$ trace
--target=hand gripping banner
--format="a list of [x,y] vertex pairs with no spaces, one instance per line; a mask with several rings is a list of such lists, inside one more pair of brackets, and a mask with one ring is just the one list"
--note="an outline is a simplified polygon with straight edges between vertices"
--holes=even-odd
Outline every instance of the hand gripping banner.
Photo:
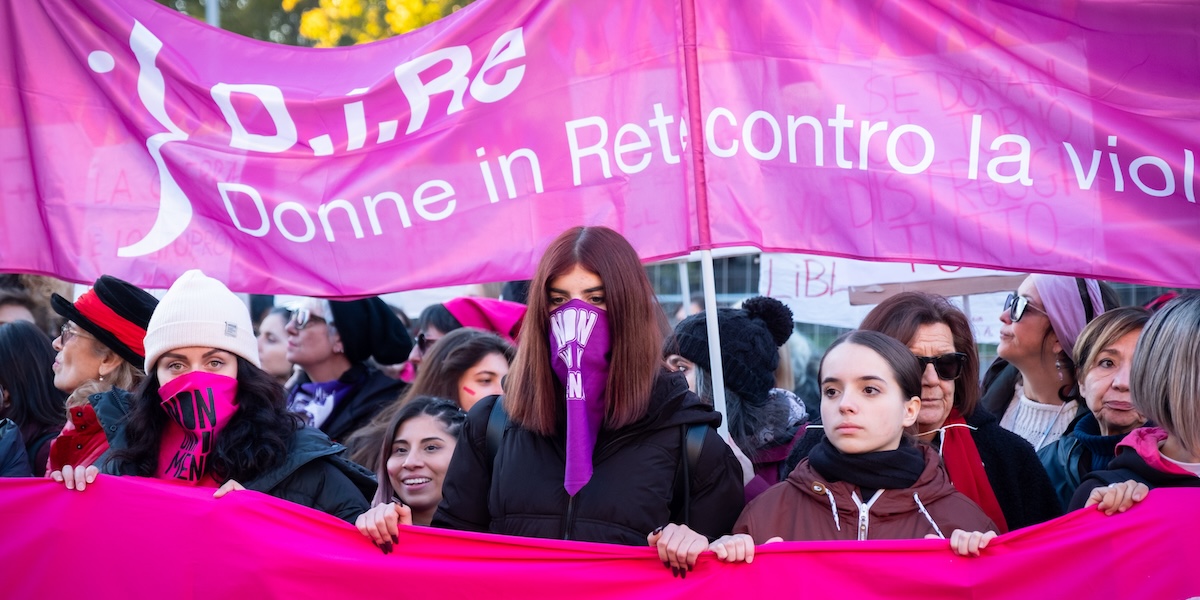
[[945,540],[798,542],[760,546],[752,564],[724,564],[705,553],[685,579],[674,579],[651,548],[523,538],[406,527],[392,553],[385,556],[350,525],[329,515],[255,492],[238,491],[214,500],[212,490],[142,478],[101,476],[81,494],[44,479],[0,479],[0,513],[7,528],[0,538],[0,572],[6,598],[62,597],[77,589],[89,598],[376,598],[383,597],[635,599],[768,597],[961,599],[1040,598],[1186,598],[1200,595],[1200,582],[1192,566],[1198,557],[1194,541],[1200,533],[1197,490],[1154,489],[1143,503],[1110,518],[1090,508],[994,539],[978,558],[955,557]]

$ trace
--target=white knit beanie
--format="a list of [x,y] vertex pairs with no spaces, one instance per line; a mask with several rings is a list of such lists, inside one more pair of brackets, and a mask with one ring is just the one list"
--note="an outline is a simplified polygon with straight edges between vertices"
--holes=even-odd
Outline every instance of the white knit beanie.
[[178,348],[191,347],[217,348],[236,354],[260,368],[258,349],[248,308],[243,301],[220,282],[205,275],[199,270],[189,270],[180,276],[161,299],[150,320],[144,343],[146,354],[145,371],[152,374],[157,360],[165,353]]

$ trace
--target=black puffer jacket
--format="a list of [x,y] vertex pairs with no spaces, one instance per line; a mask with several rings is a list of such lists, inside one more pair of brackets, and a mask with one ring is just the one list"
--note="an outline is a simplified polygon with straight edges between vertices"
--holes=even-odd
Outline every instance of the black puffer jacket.
[[[1062,515],[1063,511],[1051,482],[1032,446],[1021,437],[1000,427],[997,418],[983,408],[977,408],[966,421],[968,425],[974,428],[971,432],[988,478],[1009,530],[1013,530],[1047,521]],[[809,431],[795,446],[787,464],[788,468],[794,468],[825,435],[819,425]]]
[[[682,515],[671,507],[683,453],[682,433],[689,424],[719,425],[721,417],[688,390],[682,374],[663,371],[656,382],[646,417],[618,431],[601,430],[593,457],[594,473],[589,483],[572,498],[564,490],[565,434],[548,437],[525,430],[509,421],[493,464],[488,464],[486,426],[496,397],[480,401],[470,411],[444,483],[443,498],[432,524],[440,527],[523,536],[638,545],[645,545],[648,533],[669,522],[683,522]],[[729,533],[744,504],[741,468],[729,448],[711,428],[690,478],[690,528],[710,537]]]
[[[331,441],[319,430],[306,426],[295,431],[288,444],[288,454],[281,464],[247,481],[239,481],[244,487],[325,512],[352,523],[362,513],[370,508],[369,498],[374,495],[376,483],[372,473],[343,457],[344,447]],[[118,475],[135,475],[130,463],[109,460],[112,451],[126,447],[123,422],[109,437],[110,449],[96,464],[103,473]]]
[[[406,388],[406,383],[391,378],[379,370],[360,363],[353,366],[340,377],[340,381],[351,383],[354,387],[333,409],[319,428],[332,440],[339,442],[345,441],[353,433],[366,424],[384,408],[397,400]],[[290,403],[302,384],[312,382],[306,373],[302,373],[291,390],[288,399]]]
[[362,513],[370,508],[369,499],[375,494],[376,482],[372,473],[344,457],[344,447],[331,441],[320,431],[310,427],[304,427],[296,432],[290,441],[287,458],[283,464],[243,484],[246,488],[265,493],[299,504],[318,509],[352,523]]

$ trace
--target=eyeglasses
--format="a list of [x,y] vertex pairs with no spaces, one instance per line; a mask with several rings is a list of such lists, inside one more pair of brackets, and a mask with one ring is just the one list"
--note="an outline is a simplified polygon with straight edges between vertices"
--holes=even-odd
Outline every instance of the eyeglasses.
[[64,345],[68,343],[72,339],[77,336],[82,337],[92,337],[72,327],[70,323],[64,323],[60,329],[60,333],[61,343]]
[[304,329],[315,322],[327,323],[327,319],[312,315],[309,309],[302,308],[295,311],[288,323],[288,326],[293,326],[298,332]]
[[1024,315],[1027,308],[1032,308],[1034,311],[1046,314],[1044,310],[1032,304],[1028,299],[1014,292],[1009,294],[1006,298],[1004,306],[1004,310],[1008,310],[1011,319],[1014,323],[1020,321]]
[[416,339],[417,346],[422,354],[424,353],[438,341],[442,338],[427,338],[424,333],[419,333]]
[[932,364],[938,377],[943,380],[953,380],[959,377],[965,364],[967,357],[966,353],[957,352],[934,356],[916,356],[923,373],[927,365]]

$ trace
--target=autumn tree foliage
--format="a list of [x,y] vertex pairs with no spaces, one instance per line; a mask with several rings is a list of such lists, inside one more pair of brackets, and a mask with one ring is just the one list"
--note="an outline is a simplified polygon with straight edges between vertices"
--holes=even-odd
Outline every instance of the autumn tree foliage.
[[471,0],[281,0],[283,11],[291,13],[300,13],[299,35],[317,47],[328,47],[358,44],[382,39],[424,26],[468,4]]
[[220,6],[220,24],[221,28],[257,39],[279,43],[323,47],[342,46],[368,42],[410,31],[432,22],[468,4],[472,0],[158,0],[158,2],[201,20],[205,18],[207,2],[218,2]]

